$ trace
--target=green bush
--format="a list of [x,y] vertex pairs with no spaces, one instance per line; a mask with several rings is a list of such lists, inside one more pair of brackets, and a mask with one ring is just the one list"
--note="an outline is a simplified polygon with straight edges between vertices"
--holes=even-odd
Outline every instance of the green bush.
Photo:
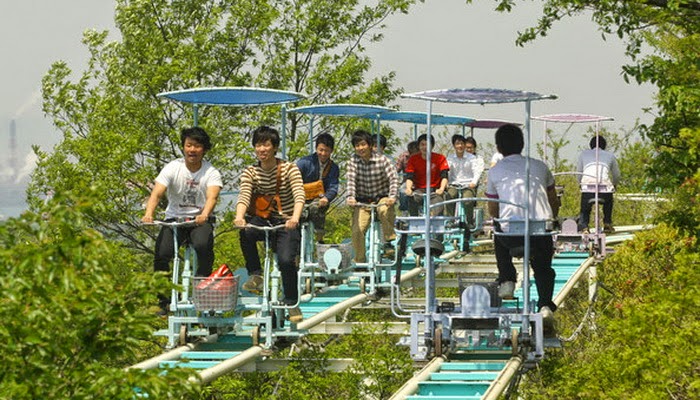
[[544,362],[540,371],[531,377],[532,384],[521,388],[522,395],[527,398],[604,399],[655,399],[659,398],[690,399],[700,397],[700,361],[700,340],[697,333],[700,328],[700,295],[697,284],[700,275],[697,238],[683,235],[675,229],[662,225],[652,230],[637,234],[634,239],[619,249],[598,268],[601,288],[595,308],[595,329],[587,331],[575,342]]
[[0,226],[0,262],[3,278],[0,282],[0,319],[0,342],[4,343],[0,356],[0,399],[85,399],[104,398],[123,399],[134,398],[137,393],[160,399],[177,399],[197,394],[198,386],[187,383],[188,372],[182,370],[163,375],[158,371],[123,370],[127,366],[145,358],[145,354],[161,350],[153,344],[152,332],[157,320],[151,306],[156,304],[156,294],[170,288],[165,277],[139,272],[142,266],[134,262],[131,253],[116,243],[107,241],[86,223],[84,211],[100,206],[89,197],[58,194],[42,208],[40,214],[27,213]]

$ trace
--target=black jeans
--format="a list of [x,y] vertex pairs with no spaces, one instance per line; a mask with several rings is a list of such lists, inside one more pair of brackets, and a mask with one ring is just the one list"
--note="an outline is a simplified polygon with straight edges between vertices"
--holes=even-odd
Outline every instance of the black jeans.
[[[293,230],[281,229],[270,233],[270,243],[272,250],[277,255],[277,264],[282,276],[282,282],[285,300],[286,304],[295,304],[298,300],[298,273],[296,259],[300,251],[301,232],[298,228]],[[246,265],[246,269],[249,275],[263,275],[260,259],[256,242],[265,240],[265,231],[250,229],[243,229],[240,233],[240,244]],[[272,218],[266,219],[256,216],[248,219],[248,223],[260,226],[274,226],[284,223],[284,220]]]
[[[210,276],[214,259],[214,252],[213,248],[214,242],[213,225],[210,221],[203,224],[189,227],[178,227],[177,231],[178,235],[178,243],[180,247],[186,243],[192,243],[197,256],[196,276]],[[174,244],[174,237],[172,228],[167,226],[162,226],[156,241],[155,249],[154,270],[168,272],[170,262],[173,258],[175,253]]]
[[[538,295],[538,308],[548,306],[553,312],[557,307],[552,301],[556,273],[552,267],[552,259],[554,252],[553,240],[551,236],[546,235],[544,236],[530,236],[530,255],[532,270],[534,274]],[[497,264],[499,272],[498,283],[509,281],[517,282],[517,273],[512,261],[513,257],[510,252],[510,249],[524,246],[524,237],[520,236],[508,236],[495,234],[494,238],[495,252]]]
[[[595,193],[587,192],[582,192],[581,194],[580,211],[581,209],[578,226],[579,230],[589,227],[590,215],[593,207],[593,203],[589,202],[595,198]],[[613,197],[613,193],[609,192],[598,193],[599,200],[602,200],[603,210],[603,223],[612,225]]]

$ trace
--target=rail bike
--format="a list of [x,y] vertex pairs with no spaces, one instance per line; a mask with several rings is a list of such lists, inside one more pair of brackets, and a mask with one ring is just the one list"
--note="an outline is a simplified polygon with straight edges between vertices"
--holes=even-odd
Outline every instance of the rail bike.
[[[432,228],[429,215],[424,216],[425,272],[425,306],[406,314],[393,305],[396,314],[410,319],[410,336],[408,340],[411,356],[415,359],[426,359],[442,354],[448,349],[452,351],[510,347],[513,353],[523,352],[530,360],[542,359],[544,352],[543,315],[531,311],[535,307],[530,294],[530,250],[529,241],[530,235],[548,235],[545,221],[529,220],[529,204],[512,204],[524,208],[526,218],[522,221],[510,221],[511,224],[521,224],[516,234],[524,237],[523,260],[522,297],[506,303],[496,296],[496,292],[485,283],[467,285],[460,294],[460,304],[437,304],[435,284],[435,269],[431,254],[432,238],[437,232]],[[522,102],[526,105],[527,117],[525,126],[526,142],[529,145],[529,116],[531,102],[556,98],[556,96],[520,91],[493,89],[449,89],[408,94],[403,97],[427,101],[428,113],[432,112],[432,102],[470,104],[492,104]],[[529,146],[526,145],[526,156],[529,156]],[[429,198],[430,192],[429,187],[425,195]],[[438,205],[429,204],[430,209]],[[427,154],[432,153],[429,145]],[[466,200],[456,198],[456,202]],[[428,123],[428,135],[431,128]]]
[[[191,246],[185,246],[183,258],[176,252],[173,261],[172,283],[177,289],[173,289],[169,306],[168,327],[154,333],[167,339],[166,348],[172,348],[198,338],[225,334],[251,338],[253,343],[270,348],[279,337],[300,335],[292,324],[285,324],[285,310],[290,307],[281,303],[279,296],[281,286],[280,275],[274,255],[269,248],[269,239],[279,227],[250,227],[246,229],[262,229],[266,238],[264,269],[265,283],[262,293],[250,293],[240,289],[239,284],[247,278],[245,270],[232,267],[227,274],[223,272],[223,265],[208,277],[196,277],[196,256]],[[194,123],[198,124],[200,106],[224,106],[255,107],[271,105],[282,106],[282,136],[284,136],[285,104],[303,99],[303,95],[294,92],[248,87],[207,87],[160,93],[159,97],[193,105]],[[175,231],[191,222],[180,222],[170,223],[162,222],[158,224],[170,226]],[[177,237],[174,246],[178,249]]]

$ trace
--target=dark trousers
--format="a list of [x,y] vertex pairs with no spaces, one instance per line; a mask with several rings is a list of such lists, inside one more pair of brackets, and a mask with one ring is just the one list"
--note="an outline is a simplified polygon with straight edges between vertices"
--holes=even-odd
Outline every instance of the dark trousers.
[[[581,192],[580,212],[578,228],[581,230],[585,228],[588,228],[590,220],[590,215],[593,207],[593,203],[591,200],[595,199],[595,193],[587,192]],[[613,197],[613,192],[606,192],[604,193],[598,193],[599,200],[602,200],[603,210],[603,223],[612,225]]]
[[328,210],[328,205],[321,207],[318,204],[318,200],[314,200],[307,203],[306,208],[307,213],[306,220],[312,222],[314,225],[315,234],[315,238],[317,242],[322,242],[325,235],[325,228],[326,214]]
[[[189,242],[193,246],[197,256],[196,276],[210,276],[214,259],[214,252],[213,247],[214,243],[213,224],[209,222],[200,225],[189,227],[179,227],[177,230],[179,247]],[[174,237],[172,228],[167,226],[162,226],[156,241],[155,249],[154,270],[168,272],[169,270],[169,263],[173,258],[175,254],[174,243]]]
[[[460,188],[453,186],[448,186],[447,191],[447,200],[452,200],[452,199],[476,197],[477,188]],[[474,228],[474,210],[476,203],[475,201],[458,203],[463,208],[469,228]],[[455,203],[446,205],[445,216],[455,216]]]
[[[413,195],[408,197],[408,210],[410,216],[416,216],[423,215],[425,204],[425,189],[414,189]],[[445,201],[444,200],[444,195],[436,195],[433,188],[431,192],[431,204]],[[444,206],[438,206],[440,207],[431,208],[430,213],[431,216],[437,216],[442,215]]]
[[[538,295],[538,309],[547,305],[553,312],[557,307],[552,301],[556,273],[552,267],[552,259],[554,252],[553,240],[551,236],[547,235],[545,236],[530,236],[530,257],[532,270],[534,274]],[[496,260],[499,273],[498,282],[500,283],[508,281],[517,282],[517,273],[512,260],[513,258],[509,250],[524,246],[524,237],[518,236],[506,236],[496,234],[494,240]]]
[[[276,254],[278,267],[281,273],[285,300],[286,304],[295,304],[298,300],[298,273],[296,259],[300,252],[301,232],[298,228],[293,230],[282,229],[269,233],[272,251]],[[243,229],[240,233],[240,244],[246,265],[246,269],[249,275],[263,275],[257,244],[258,241],[265,241],[265,232],[252,229]],[[272,226],[282,224],[284,220],[274,219],[265,219],[258,217],[253,217],[248,220],[249,223],[260,226]]]

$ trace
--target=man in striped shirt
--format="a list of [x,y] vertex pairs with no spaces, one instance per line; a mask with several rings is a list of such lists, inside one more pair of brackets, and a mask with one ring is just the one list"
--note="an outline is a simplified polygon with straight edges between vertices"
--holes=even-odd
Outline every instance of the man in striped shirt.
[[[372,151],[372,138],[369,132],[362,130],[354,132],[351,140],[355,150],[348,163],[347,174],[347,204],[352,207],[359,203],[370,204],[382,204],[376,211],[381,224],[385,253],[393,249],[391,242],[396,238],[394,226],[396,216],[394,207],[398,194],[398,178],[395,166],[387,157]],[[365,233],[369,227],[371,216],[371,210],[362,206],[354,208],[352,222],[352,242],[355,255],[354,259],[355,263],[366,263]]]
[[[247,223],[260,226],[273,226],[284,224],[286,228],[273,232],[272,244],[277,256],[277,261],[282,277],[285,304],[289,307],[289,320],[294,323],[302,322],[303,317],[298,305],[298,272],[295,260],[300,250],[301,233],[299,223],[305,202],[305,196],[301,174],[296,164],[276,158],[280,140],[278,131],[265,125],[254,130],[252,142],[258,162],[244,170],[240,179],[239,195],[236,205],[235,227],[244,228]],[[248,281],[243,285],[243,289],[255,292],[261,291],[263,287],[263,273],[256,243],[265,239],[265,232],[252,229],[243,229],[240,233],[240,245],[244,256],[249,277]],[[256,198],[263,196],[270,198],[269,209],[262,210],[257,205]]]

